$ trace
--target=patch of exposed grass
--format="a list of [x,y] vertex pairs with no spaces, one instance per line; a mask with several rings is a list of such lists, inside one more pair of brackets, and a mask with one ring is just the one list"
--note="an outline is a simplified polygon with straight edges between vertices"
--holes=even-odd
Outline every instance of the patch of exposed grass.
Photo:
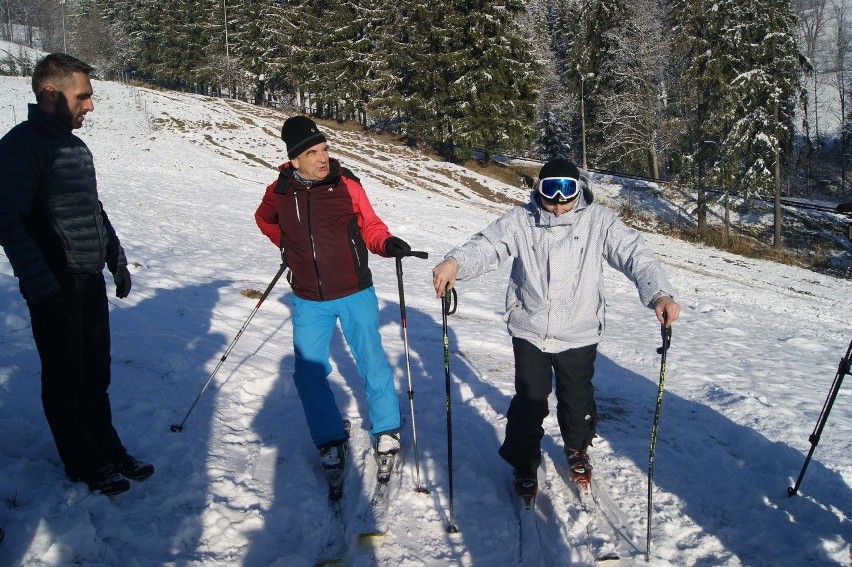
[[263,294],[259,291],[252,289],[245,289],[240,292],[242,295],[251,299],[260,299]]
[[765,228],[745,226],[731,226],[727,232],[724,225],[710,225],[701,229],[676,222],[665,223],[652,214],[638,211],[627,202],[618,209],[619,217],[631,226],[645,230],[649,229],[687,242],[698,243],[744,257],[767,260],[785,264],[813,269],[820,272],[830,271],[831,267],[830,257],[825,247],[818,244],[806,251],[795,253],[788,250],[779,250],[763,241],[772,235],[767,235]]

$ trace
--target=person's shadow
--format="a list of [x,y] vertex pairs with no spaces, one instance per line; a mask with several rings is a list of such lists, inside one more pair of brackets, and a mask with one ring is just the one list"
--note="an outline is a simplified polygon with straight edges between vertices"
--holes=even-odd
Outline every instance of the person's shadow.
[[[723,549],[707,557],[696,557],[694,564],[711,566],[725,561],[730,553],[747,565],[799,566],[811,562],[828,563],[824,542],[838,540],[852,541],[852,526],[832,511],[832,507],[842,507],[852,502],[852,490],[840,475],[824,466],[818,459],[812,460],[808,469],[806,496],[789,498],[786,490],[803,465],[803,455],[785,442],[771,441],[753,429],[737,423],[707,405],[664,392],[654,462],[654,489],[656,494],[678,497],[680,512],[719,540]],[[650,435],[658,388],[657,375],[650,379],[620,367],[608,358],[600,356],[595,368],[599,411],[603,414],[599,431],[616,454],[628,456],[642,471],[647,472],[650,447]],[[766,533],[778,541],[796,542],[797,555],[789,554],[794,545],[766,546]],[[720,383],[712,394],[721,400],[737,397]],[[652,520],[652,535],[661,533],[664,520]],[[678,355],[676,346],[668,352],[669,361]],[[648,427],[637,430],[635,424],[644,420]],[[645,540],[643,531],[638,546],[644,550]]]
[[[0,453],[30,464],[4,479],[3,494],[32,494],[36,489],[43,498],[10,509],[4,520],[7,537],[0,551],[0,563],[12,565],[25,564],[38,558],[27,555],[34,536],[45,530],[57,541],[66,541],[69,526],[91,526],[99,539],[122,542],[122,552],[146,564],[179,563],[194,560],[202,535],[201,513],[206,506],[209,482],[206,466],[211,421],[216,404],[215,393],[209,392],[199,401],[183,433],[172,433],[169,426],[177,421],[206,379],[207,363],[221,352],[226,338],[211,329],[212,311],[218,300],[218,289],[228,284],[222,281],[173,289],[154,290],[149,297],[129,306],[114,298],[112,286],[107,286],[111,306],[112,374],[110,393],[114,425],[129,453],[155,464],[156,474],[142,482],[132,482],[130,491],[111,498],[122,507],[122,522],[111,522],[109,498],[89,493],[83,484],[67,481],[40,404],[40,365],[31,334],[28,312],[17,291],[17,280],[0,275],[0,300],[6,321],[18,321],[5,337],[15,346],[0,357],[15,368],[6,385],[8,394],[0,398],[0,413],[5,424],[28,424],[16,430],[16,440],[0,444]],[[77,561],[99,563],[111,555],[109,548],[87,558],[86,547],[54,546],[56,564]],[[136,295],[152,290],[141,284],[144,275],[134,280]],[[125,528],[132,528],[136,537],[128,537]],[[152,529],[167,533],[151,534]]]
[[[254,479],[268,487],[269,504],[264,513],[263,527],[253,531],[249,538],[251,543],[243,564],[247,567],[277,566],[284,567],[308,567],[315,564],[323,546],[322,535],[330,518],[325,477],[319,461],[319,454],[311,439],[300,400],[292,376],[296,360],[292,352],[292,339],[279,347],[287,353],[280,359],[278,376],[251,424],[261,443],[260,455],[251,472]],[[343,505],[345,522],[351,524],[356,513],[371,496],[365,492],[373,483],[363,477],[365,457],[370,457],[369,441],[365,431],[369,429],[363,384],[338,326],[332,336],[330,347],[332,370],[329,381],[342,415],[351,422],[348,463],[346,468]],[[292,310],[289,292],[279,300]],[[345,543],[350,545],[352,537],[350,533]]]
[[[419,461],[422,484],[431,491],[420,503],[424,516],[431,516],[429,509],[438,510],[439,523],[422,526],[415,537],[399,533],[392,536],[402,545],[410,545],[414,554],[425,548],[447,546],[449,553],[431,559],[452,564],[469,560],[471,565],[497,565],[514,563],[517,556],[517,520],[511,509],[511,467],[499,457],[497,450],[502,442],[505,418],[511,396],[487,381],[507,371],[504,364],[495,358],[477,369],[466,356],[453,327],[453,320],[471,315],[462,307],[456,314],[448,316],[447,333],[448,364],[445,365],[441,300],[435,298],[433,311],[425,312],[408,305],[406,311],[415,417],[418,434]],[[387,302],[380,313],[380,320],[400,323],[399,304]],[[499,333],[485,333],[488,338],[474,337],[479,346],[491,340],[503,350],[509,339],[504,329]],[[404,374],[399,393],[404,394],[408,387],[404,352],[391,364]],[[414,477],[416,473],[414,460],[410,454],[406,458],[407,476]],[[411,427],[406,427],[403,440],[411,445]],[[449,447],[452,447],[452,486],[450,482]],[[451,524],[460,530],[455,535],[445,531]],[[413,490],[415,482],[412,477],[407,483],[407,489]],[[405,408],[410,412],[410,403]]]
[[[823,541],[852,540],[852,527],[831,511],[832,506],[843,506],[852,499],[852,492],[841,476],[814,459],[808,470],[806,497],[787,498],[786,482],[795,478],[802,464],[803,454],[783,442],[770,441],[753,429],[734,422],[711,407],[666,392],[656,448],[655,491],[679,498],[683,514],[721,541],[722,551],[696,559],[696,564],[713,566],[733,554],[746,564],[796,566],[818,558],[827,562]],[[467,555],[475,566],[516,560],[515,554],[482,534],[517,542],[517,521],[506,505],[511,504],[510,467],[496,454],[505,430],[505,414],[514,391],[512,356],[488,357],[490,342],[498,352],[506,352],[510,339],[503,329],[460,338],[453,330],[453,319],[479,316],[462,308],[448,319],[448,329],[454,457],[454,519],[460,531],[459,535],[443,534],[451,555],[434,559],[453,561]],[[599,414],[598,435],[619,455],[628,457],[644,476],[648,462],[649,440],[657,392],[657,376],[645,377],[623,368],[599,352],[594,380]],[[430,434],[446,430],[446,404],[445,369],[428,362],[443,360],[440,314],[440,301],[436,299],[435,316],[407,307],[417,425]],[[449,524],[447,447],[450,441],[420,436],[421,461],[434,476],[426,479],[435,508],[442,511],[444,525]],[[549,540],[544,553],[554,559],[571,556],[570,542],[561,539],[561,526],[570,520],[545,493],[542,499],[545,521],[538,526]],[[555,417],[555,399],[552,394],[542,447],[546,460],[556,465],[556,474],[567,479],[567,466]],[[790,557],[788,545],[768,555],[762,533],[737,528],[742,525],[763,526],[765,532],[777,534],[787,541],[801,541],[800,554]],[[642,522],[621,534],[633,556],[646,549]],[[381,319],[399,318],[398,306],[389,303],[383,309]],[[613,487],[612,496],[617,507],[620,487]],[[468,340],[473,341],[470,356],[466,355]],[[405,368],[402,356],[394,366]],[[719,396],[731,395],[719,388]],[[647,427],[635,427],[645,420]],[[419,537],[428,537],[425,529]]]

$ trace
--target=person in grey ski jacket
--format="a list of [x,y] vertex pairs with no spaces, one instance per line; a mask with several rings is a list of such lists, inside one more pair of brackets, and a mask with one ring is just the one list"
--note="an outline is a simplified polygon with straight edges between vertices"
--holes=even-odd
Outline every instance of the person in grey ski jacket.
[[93,159],[88,146],[72,132],[82,126],[87,113],[93,111],[91,66],[69,55],[57,53],[46,56],[36,64],[31,82],[38,104],[29,104],[28,119],[12,128],[0,141],[0,242],[20,284],[20,290],[30,313],[33,337],[41,360],[41,396],[44,412],[67,475],[74,481],[84,481],[90,489],[110,496],[129,489],[129,479],[140,480],[154,473],[154,466],[129,456],[114,427],[108,389],[111,379],[109,312],[103,270],[106,265],[113,275],[117,298],[126,298],[132,286],[124,251],[99,199]]
[[458,280],[465,281],[497,269],[504,261],[513,261],[506,297],[505,319],[514,346],[516,391],[507,413],[506,437],[498,453],[515,469],[516,487],[524,483],[535,488],[536,470],[541,462],[540,445],[554,374],[556,379],[557,418],[573,478],[581,484],[592,479],[587,450],[595,435],[596,409],[592,382],[597,345],[605,329],[604,261],[635,283],[642,303],[653,309],[659,322],[668,327],[679,317],[680,307],[673,299],[674,291],[657,259],[646,246],[640,233],[624,224],[612,210],[594,202],[589,176],[566,159],[555,159],[543,165],[529,203],[512,208],[464,244],[451,250],[433,270],[433,284],[439,297]]

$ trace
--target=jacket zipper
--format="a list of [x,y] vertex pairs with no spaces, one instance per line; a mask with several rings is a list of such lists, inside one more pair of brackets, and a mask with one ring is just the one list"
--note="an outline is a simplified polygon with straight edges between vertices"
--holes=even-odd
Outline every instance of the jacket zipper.
[[352,245],[355,257],[357,268],[361,269],[360,268],[360,256],[358,252],[358,248],[356,243],[354,239],[350,239],[350,241]]
[[307,211],[306,211],[308,222],[308,233],[311,244],[312,255],[317,281],[317,289],[320,300],[324,300],[324,295],[322,289],[322,283],[319,270],[314,239],[312,230],[311,197],[312,192],[309,188],[307,191]]

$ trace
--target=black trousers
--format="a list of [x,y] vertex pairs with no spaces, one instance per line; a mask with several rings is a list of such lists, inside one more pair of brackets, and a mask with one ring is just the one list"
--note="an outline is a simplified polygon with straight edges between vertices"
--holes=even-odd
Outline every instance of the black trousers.
[[34,338],[41,361],[42,405],[60,457],[65,466],[66,474],[72,477],[83,477],[93,472],[105,462],[114,460],[123,454],[125,450],[113,425],[108,389],[111,377],[110,370],[111,365],[109,315],[104,278],[102,274],[62,274],[57,275],[67,304],[65,311],[34,308],[28,300]]
[[590,445],[595,434],[596,410],[592,381],[597,348],[596,344],[556,353],[545,353],[526,340],[513,338],[513,347],[515,362],[515,394],[511,401],[507,416],[506,437],[499,451],[500,456],[515,468],[527,472],[533,472],[541,463],[541,441],[544,434],[543,421],[548,414],[548,398],[552,391],[555,377],[555,384],[557,403],[557,418],[565,450],[584,450]]

